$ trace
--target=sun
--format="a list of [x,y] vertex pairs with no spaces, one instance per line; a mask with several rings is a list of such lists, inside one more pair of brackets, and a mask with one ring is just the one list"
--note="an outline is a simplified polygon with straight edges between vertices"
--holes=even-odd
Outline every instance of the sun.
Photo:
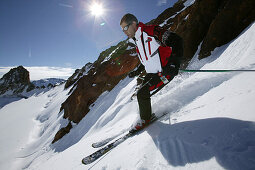
[[90,11],[92,15],[98,17],[104,14],[104,9],[102,4],[95,2],[90,6]]

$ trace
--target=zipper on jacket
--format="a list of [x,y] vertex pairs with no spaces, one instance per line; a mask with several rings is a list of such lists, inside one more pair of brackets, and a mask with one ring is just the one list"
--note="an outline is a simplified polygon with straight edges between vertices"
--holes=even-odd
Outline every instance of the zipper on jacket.
[[147,61],[148,59],[145,48],[144,41],[143,32],[141,36],[142,44],[143,48],[146,59]]
[[150,43],[152,40],[152,38],[148,37],[149,38],[145,41],[148,43],[149,55],[151,55],[151,47]]
[[136,52],[137,52],[139,57],[142,62],[143,62],[142,58],[140,53],[136,42],[136,38],[135,37],[131,38],[134,40],[136,47]]

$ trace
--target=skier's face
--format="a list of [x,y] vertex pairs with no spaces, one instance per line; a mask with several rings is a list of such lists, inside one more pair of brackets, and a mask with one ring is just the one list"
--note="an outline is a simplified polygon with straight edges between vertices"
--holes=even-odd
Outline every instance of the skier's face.
[[135,35],[136,29],[137,25],[136,27],[136,22],[131,23],[133,24],[128,24],[125,22],[124,21],[121,25],[121,27],[123,31],[129,38],[133,38]]

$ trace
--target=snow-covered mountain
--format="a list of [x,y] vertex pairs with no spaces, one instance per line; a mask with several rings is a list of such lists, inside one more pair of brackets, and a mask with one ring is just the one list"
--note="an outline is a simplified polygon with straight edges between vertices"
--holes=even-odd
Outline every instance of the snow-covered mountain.
[[[68,134],[54,144],[51,143],[58,129],[67,125],[68,121],[63,118],[63,111],[59,113],[60,105],[68,96],[69,89],[64,90],[64,84],[43,94],[11,103],[0,110],[1,120],[0,126],[1,146],[1,169],[10,169],[10,165],[14,169],[93,169],[255,169],[255,118],[254,114],[255,86],[255,74],[251,72],[226,72],[224,73],[183,73],[178,76],[160,92],[151,98],[153,110],[157,115],[168,113],[162,120],[158,121],[137,135],[128,139],[96,162],[86,166],[81,163],[81,159],[95,151],[91,146],[92,143],[127,130],[138,118],[138,110],[137,101],[130,99],[136,85],[136,79],[125,78],[112,91],[103,93],[96,101],[85,118],[78,124],[72,124],[73,127]],[[215,69],[238,69],[242,68],[255,70],[255,24],[253,23],[234,40],[223,46],[215,49],[210,57],[198,61],[198,55],[195,55],[188,68]]]
[[[164,169],[255,169],[255,118],[254,114],[255,84],[255,72],[232,72],[182,73],[175,77],[173,81],[152,97],[152,110],[158,116],[167,113],[165,117],[157,121],[140,133],[126,140],[103,157],[91,164],[86,166],[81,163],[81,159],[97,150],[91,147],[92,143],[117,134],[123,134],[139,117],[137,99],[131,100],[137,86],[137,78],[131,79],[126,77],[127,73],[137,65],[138,61],[133,48],[126,40],[101,53],[96,63],[89,63],[81,69],[76,70],[66,83],[25,99],[18,100],[6,105],[0,109],[0,169],[44,169]],[[253,5],[255,1],[246,0],[240,1],[220,0],[211,1],[180,0],[171,8],[167,9],[150,23],[157,24],[176,32],[184,38],[185,43],[184,54],[185,52],[184,64],[189,69],[246,69],[255,70],[255,29]]]
[[13,68],[0,79],[0,95],[13,95],[22,93],[24,91],[30,91],[28,90],[31,85],[30,81],[29,72],[22,66],[18,66],[17,68]]
[[45,79],[37,80],[30,82],[33,84],[34,84],[35,87],[40,88],[49,88],[57,86],[66,82],[66,80],[57,78],[49,78]]
[[23,66],[18,66],[17,68],[13,68],[0,79],[0,108],[1,108],[7,104],[11,103],[11,102],[19,100],[23,98],[27,98],[33,95],[36,95],[49,90],[54,87],[59,85],[65,82],[65,80],[63,79],[51,78],[38,80],[30,82],[30,78],[29,73]]

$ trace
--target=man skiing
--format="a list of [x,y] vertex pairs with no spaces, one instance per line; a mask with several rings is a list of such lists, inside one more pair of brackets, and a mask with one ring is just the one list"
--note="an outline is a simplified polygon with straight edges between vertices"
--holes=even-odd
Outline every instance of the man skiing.
[[121,18],[120,25],[123,31],[130,39],[136,45],[136,49],[139,59],[141,63],[136,70],[129,73],[129,77],[132,78],[138,75],[145,70],[147,74],[146,75],[140,89],[138,90],[137,95],[138,102],[141,120],[134,126],[132,130],[138,130],[142,129],[148,125],[151,121],[152,114],[151,101],[150,97],[161,89],[177,75],[180,65],[180,60],[183,54],[183,45],[182,38],[176,34],[165,29],[157,25],[152,25],[148,26],[138,21],[134,15],[128,13]]

